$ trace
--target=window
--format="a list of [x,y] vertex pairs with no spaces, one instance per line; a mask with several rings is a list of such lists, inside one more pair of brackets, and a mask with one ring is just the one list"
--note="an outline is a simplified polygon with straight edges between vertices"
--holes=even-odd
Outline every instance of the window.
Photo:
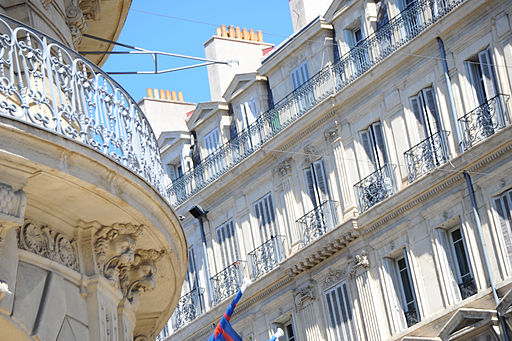
[[411,107],[411,111],[413,112],[419,136],[421,142],[422,141],[441,130],[441,126],[434,93],[433,88],[429,87],[424,89],[423,89],[416,95],[409,98],[409,100]]
[[[259,114],[255,100],[252,99],[244,103],[240,104],[240,109],[243,129],[247,129],[259,118]],[[260,144],[261,139],[259,127],[256,129],[252,128],[249,134],[249,141],[251,148]]]
[[493,199],[494,210],[495,220],[498,227],[501,232],[502,242],[504,244],[506,255],[508,258],[509,265],[512,265],[512,190],[508,190],[508,191],[494,198]]
[[473,295],[477,292],[476,287],[470,265],[464,238],[460,226],[448,231],[453,261],[457,280],[462,300]]
[[277,230],[275,224],[275,213],[273,205],[271,193],[266,195],[254,204],[255,216],[258,222],[260,234],[260,239],[261,245],[273,237],[277,235]]
[[408,256],[406,249],[404,249],[401,255],[397,258],[384,258],[385,276],[385,280],[388,292],[389,302],[392,308],[391,312],[393,316],[395,332],[397,332],[413,325],[420,321],[420,317],[413,280],[411,274]]
[[360,25],[357,27],[352,29],[348,29],[344,30],[347,44],[349,47],[351,49],[358,45],[359,43],[363,41],[364,38],[363,31]]
[[324,169],[324,164],[322,160],[316,161],[311,164],[310,167],[304,170],[308,194],[312,204],[314,208],[319,206],[323,203],[329,199],[329,193],[327,180]]
[[294,331],[293,326],[291,321],[284,326],[284,334],[285,332],[284,339],[286,341],[295,341]]
[[346,282],[343,282],[326,292],[325,296],[328,312],[331,334],[334,340],[340,340],[347,341],[356,340],[354,333],[352,322],[353,318],[351,305]]
[[232,264],[239,259],[239,255],[235,232],[235,228],[232,220],[231,220],[219,226],[216,230],[217,238],[220,248],[221,257],[222,263],[222,267],[225,268]]
[[386,149],[381,124],[380,122],[375,122],[366,129],[359,132],[361,144],[366,154],[367,158],[369,162],[368,167],[371,173],[379,169],[388,163]]
[[173,163],[168,164],[169,174],[171,180],[175,180],[179,178],[183,175],[183,170],[181,165],[178,160],[178,163],[173,164]]
[[468,73],[473,95],[474,103],[475,107],[484,104],[497,95],[497,86],[495,73],[492,66],[493,62],[492,61],[490,47],[464,62]]
[[296,68],[291,71],[290,75],[291,77],[293,91],[294,90],[296,89],[303,84],[308,80],[309,80],[309,71],[307,61],[305,61]]
[[192,247],[190,247],[189,250],[189,259],[187,268],[187,272],[185,280],[185,283],[187,287],[187,292],[189,292],[197,288],[197,274],[195,260],[194,251]]
[[203,141],[205,150],[207,155],[211,154],[218,148],[220,144],[220,139],[219,130],[220,129],[216,128],[209,133],[204,137]]

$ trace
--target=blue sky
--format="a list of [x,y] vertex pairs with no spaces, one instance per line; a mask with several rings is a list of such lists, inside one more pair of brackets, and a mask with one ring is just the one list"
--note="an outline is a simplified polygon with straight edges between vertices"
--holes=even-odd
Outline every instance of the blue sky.
[[[167,0],[133,0],[125,25],[118,40],[119,42],[144,48],[200,57],[204,57],[204,43],[215,34],[216,27],[223,24],[251,28],[263,31],[264,41],[277,45],[292,34],[292,28],[288,0],[224,1],[194,0],[185,1]],[[146,95],[146,87],[182,91],[186,102],[204,102],[210,100],[206,67],[199,68],[158,75],[121,75],[113,76],[131,95],[137,101]],[[104,71],[122,71],[151,70],[154,64],[151,56],[112,55],[103,66]],[[158,60],[160,68],[171,68],[198,63],[190,60],[160,56]]]

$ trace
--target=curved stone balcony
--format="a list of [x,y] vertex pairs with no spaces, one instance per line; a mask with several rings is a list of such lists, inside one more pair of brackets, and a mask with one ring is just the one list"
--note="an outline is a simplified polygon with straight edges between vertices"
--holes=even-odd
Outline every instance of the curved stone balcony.
[[12,294],[0,295],[0,329],[15,340],[152,340],[168,320],[178,300],[187,265],[187,244],[181,223],[165,197],[165,177],[161,165],[156,139],[146,119],[132,98],[114,81],[86,59],[49,38],[4,16],[0,16],[0,260],[0,283],[6,283]]

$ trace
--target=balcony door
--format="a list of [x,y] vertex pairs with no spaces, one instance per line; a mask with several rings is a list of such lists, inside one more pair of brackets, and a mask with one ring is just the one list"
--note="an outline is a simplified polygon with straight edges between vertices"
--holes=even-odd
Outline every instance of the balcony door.
[[423,89],[416,95],[409,98],[412,113],[413,112],[417,129],[419,138],[418,142],[422,141],[438,132],[442,130],[434,93],[433,88],[430,87]]
[[223,224],[216,229],[217,240],[219,245],[221,257],[221,269],[225,269],[239,259],[239,253],[236,238],[234,222],[230,220]]
[[261,141],[261,135],[260,128],[253,125],[257,120],[259,116],[257,109],[256,100],[252,99],[248,101],[240,104],[240,108],[243,130],[248,130],[248,142],[251,148],[253,148],[259,145]]
[[324,168],[324,164],[322,160],[313,162],[304,172],[306,181],[307,191],[308,196],[310,200],[312,206],[310,209],[316,208],[328,200],[329,200],[329,191],[328,184]]
[[465,65],[468,73],[474,100],[474,107],[479,106],[484,104],[497,95],[497,86],[495,73],[492,64],[493,64],[491,56],[490,48],[487,48],[465,62]]
[[266,195],[254,204],[255,216],[258,222],[259,227],[260,245],[268,241],[273,237],[277,236],[277,228],[275,222],[275,212],[274,208],[271,194]]
[[381,122],[375,122],[366,129],[359,132],[360,138],[360,142],[365,152],[367,159],[364,163],[367,167],[362,167],[368,169],[369,173],[372,173],[378,170],[388,163],[387,155],[384,138],[382,130]]

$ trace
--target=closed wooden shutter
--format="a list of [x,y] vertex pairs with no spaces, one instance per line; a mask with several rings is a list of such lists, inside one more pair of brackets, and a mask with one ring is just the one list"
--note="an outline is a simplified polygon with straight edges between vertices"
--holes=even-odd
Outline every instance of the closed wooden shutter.
[[480,69],[482,74],[482,79],[484,87],[485,95],[487,101],[496,96],[497,92],[495,87],[496,83],[494,72],[492,65],[492,61],[490,51],[490,49],[486,49],[478,54],[479,64]]
[[331,289],[326,292],[325,295],[330,324],[333,336],[334,336],[335,340],[339,340],[348,341],[355,340],[354,332],[352,324],[352,310],[346,282],[342,282],[342,283]]

